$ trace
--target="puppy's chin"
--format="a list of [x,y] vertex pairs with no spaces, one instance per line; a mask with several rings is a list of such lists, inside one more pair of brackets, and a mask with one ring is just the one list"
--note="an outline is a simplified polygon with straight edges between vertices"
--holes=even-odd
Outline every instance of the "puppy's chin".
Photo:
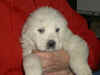
[[62,50],[62,46],[60,46],[53,48],[49,48],[45,46],[41,46],[37,45],[36,48],[37,51],[50,52],[55,51]]
[[37,50],[40,51],[48,51],[46,48],[42,47],[38,47]]
[[47,49],[43,48],[45,49],[37,49],[32,51],[35,52],[52,52],[60,50],[63,50],[61,49]]
[[43,49],[45,50],[41,50],[39,51],[49,52],[53,52],[58,51],[63,49]]

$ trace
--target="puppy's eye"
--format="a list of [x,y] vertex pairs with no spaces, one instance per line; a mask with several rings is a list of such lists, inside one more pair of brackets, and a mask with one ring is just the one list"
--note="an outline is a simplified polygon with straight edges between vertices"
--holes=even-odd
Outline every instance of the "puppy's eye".
[[45,30],[43,29],[38,29],[39,34],[40,33],[44,33]]
[[60,28],[58,28],[57,27],[56,32],[59,32],[60,30]]

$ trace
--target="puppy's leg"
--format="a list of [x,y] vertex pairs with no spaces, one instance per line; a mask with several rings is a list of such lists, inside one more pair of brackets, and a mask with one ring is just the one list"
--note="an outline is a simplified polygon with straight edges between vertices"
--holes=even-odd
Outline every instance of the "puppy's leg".
[[[92,73],[88,64],[87,61],[82,58],[80,58],[75,56],[71,58],[70,63],[70,67],[72,68],[76,75],[92,75]],[[83,60],[82,61],[82,59],[83,59]]]
[[39,57],[34,54],[32,54],[25,56],[23,59],[23,63],[25,74],[26,75],[42,75],[42,68],[41,63]]
[[88,47],[84,40],[83,41],[80,37],[73,35],[71,39],[70,37],[70,40],[65,42],[64,47],[65,51],[66,49],[70,56],[70,65],[72,69],[75,73],[77,75],[92,75],[91,69],[89,68],[88,61]]

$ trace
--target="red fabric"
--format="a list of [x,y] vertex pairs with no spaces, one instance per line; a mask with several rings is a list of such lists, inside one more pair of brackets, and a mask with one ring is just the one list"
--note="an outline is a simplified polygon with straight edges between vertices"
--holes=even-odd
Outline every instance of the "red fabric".
[[69,24],[69,28],[76,34],[77,34],[87,41],[87,43],[89,47],[90,51],[89,60],[89,64],[92,69],[98,69],[96,68],[100,67],[100,41],[96,39],[96,37],[94,33],[92,31],[88,30],[88,26],[84,18],[82,17],[73,10],[72,10],[68,4],[65,0],[0,0],[0,33],[1,37],[0,35],[0,75],[21,75],[23,74],[22,65],[22,51],[21,46],[19,42],[19,40],[21,32],[22,27],[26,19],[29,14],[29,13],[42,6],[50,6],[57,9],[62,13],[63,13],[66,19],[68,20]]

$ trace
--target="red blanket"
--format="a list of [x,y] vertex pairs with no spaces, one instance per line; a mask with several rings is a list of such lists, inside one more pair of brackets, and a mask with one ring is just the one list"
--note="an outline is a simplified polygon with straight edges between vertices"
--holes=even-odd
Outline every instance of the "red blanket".
[[88,26],[84,18],[82,17],[73,10],[72,9],[65,0],[0,0],[0,75],[21,75],[23,74],[22,63],[22,51],[21,46],[19,40],[21,34],[21,30],[26,19],[29,14],[30,13],[36,9],[42,6],[50,6],[57,9],[62,13],[63,13],[65,17],[68,21],[69,25],[69,28],[76,34],[82,37],[87,43],[90,51],[89,60],[88,58],[90,67],[94,70],[100,67],[100,41],[98,40],[97,40],[95,35],[92,31],[88,29]]

